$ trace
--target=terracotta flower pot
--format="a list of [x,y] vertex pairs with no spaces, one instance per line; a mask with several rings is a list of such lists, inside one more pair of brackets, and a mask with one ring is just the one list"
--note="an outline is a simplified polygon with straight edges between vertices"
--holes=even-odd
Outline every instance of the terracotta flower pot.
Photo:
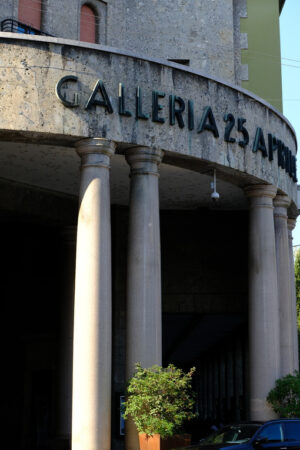
[[152,436],[148,436],[143,433],[139,433],[139,440],[140,450],[169,450],[178,448],[190,445],[191,441],[191,436],[186,434],[184,435],[176,435],[172,437],[165,439],[161,439],[160,435],[156,434]]
[[159,450],[161,449],[160,444],[161,441],[159,433],[152,436],[149,436],[144,433],[139,433],[139,440],[140,450]]

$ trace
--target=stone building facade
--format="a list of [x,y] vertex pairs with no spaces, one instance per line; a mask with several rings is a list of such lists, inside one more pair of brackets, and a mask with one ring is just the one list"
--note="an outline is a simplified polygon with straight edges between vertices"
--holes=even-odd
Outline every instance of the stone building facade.
[[[120,406],[126,382],[138,361],[145,366],[173,363],[185,369],[195,364],[198,420],[189,430],[197,440],[202,426],[210,420],[224,422],[247,419],[262,420],[274,417],[265,399],[276,378],[298,368],[295,292],[292,256],[292,231],[297,217],[296,138],[291,124],[274,105],[243,88],[244,82],[259,86],[259,77],[244,60],[252,40],[242,31],[250,9],[247,0],[109,1],[46,0],[11,0],[0,6],[0,80],[0,226],[2,230],[2,262],[3,324],[1,328],[5,368],[1,411],[9,440],[21,449],[68,448],[71,442],[73,450],[137,449],[136,432],[129,426],[124,437]],[[267,1],[278,17],[284,2]],[[271,23],[268,35],[277,34],[278,23]],[[262,66],[260,77],[268,72],[267,60]]]

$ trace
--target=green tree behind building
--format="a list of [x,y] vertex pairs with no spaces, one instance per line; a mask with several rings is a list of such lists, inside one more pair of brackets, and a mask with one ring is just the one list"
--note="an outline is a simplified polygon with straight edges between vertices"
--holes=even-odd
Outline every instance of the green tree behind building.
[[299,353],[300,356],[300,249],[298,249],[295,253],[295,273],[296,293],[297,314],[298,335],[298,339]]

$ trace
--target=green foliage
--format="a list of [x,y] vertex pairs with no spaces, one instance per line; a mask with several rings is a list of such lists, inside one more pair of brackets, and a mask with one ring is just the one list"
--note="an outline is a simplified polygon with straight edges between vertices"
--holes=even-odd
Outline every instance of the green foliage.
[[272,406],[275,412],[281,417],[285,417],[289,418],[294,417],[300,417],[300,373],[296,371],[294,375],[287,375],[277,380],[276,379],[275,388],[271,390],[267,398],[268,401]]
[[160,434],[162,438],[174,435],[186,419],[189,420],[196,416],[192,413],[194,402],[194,396],[191,390],[191,386],[192,376],[195,371],[194,367],[186,374],[180,369],[171,364],[166,369],[155,365],[150,368],[145,369],[137,362],[135,373],[128,383],[127,392],[127,399],[124,405],[124,418],[127,419],[129,415],[133,420],[139,433],[146,433],[147,435]]
[[298,249],[295,254],[295,276],[296,290],[297,310],[297,315],[298,331],[300,328],[300,249]]
[[299,356],[300,354],[300,249],[298,249],[295,254],[295,273],[296,293],[297,313],[298,334],[298,346],[299,346],[298,350]]

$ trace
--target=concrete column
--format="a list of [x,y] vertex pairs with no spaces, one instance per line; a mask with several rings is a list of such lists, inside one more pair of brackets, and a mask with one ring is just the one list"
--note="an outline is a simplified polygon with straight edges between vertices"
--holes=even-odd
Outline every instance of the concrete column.
[[249,246],[249,346],[250,416],[251,420],[266,420],[276,417],[273,411],[266,401],[266,397],[280,374],[279,333],[279,311],[277,287],[277,276],[275,242],[273,207],[272,201],[276,194],[277,189],[273,186],[267,185],[256,185],[246,188],[245,192],[250,201]]
[[73,340],[74,295],[75,264],[76,238],[76,226],[70,226],[64,228],[61,233],[61,238],[63,250],[63,261],[61,269],[62,289],[62,294],[60,314],[59,358],[59,375],[58,398],[57,427],[57,435],[63,449],[70,445],[71,433],[72,401],[72,372]]
[[109,450],[111,446],[111,306],[111,234],[110,211],[110,186],[109,179],[110,157],[114,154],[115,144],[105,139],[96,138],[83,140],[76,144],[76,148],[81,160],[81,178],[79,199],[80,203],[77,234],[76,269],[75,290],[74,321],[73,366],[73,406],[72,429],[72,450]]
[[296,219],[290,217],[287,222],[288,222],[289,251],[289,262],[290,274],[291,310],[291,323],[293,342],[293,370],[299,370],[298,336],[297,321],[296,297],[295,278],[294,264],[293,245],[293,241],[292,232],[296,225]]
[[[128,380],[132,376],[136,362],[140,362],[143,367],[149,367],[155,364],[162,365],[162,359],[161,272],[160,237],[159,208],[158,167],[162,158],[162,151],[144,147],[130,149],[126,150],[126,159],[131,168],[130,208],[129,217],[128,257],[127,270],[127,308],[126,337],[126,376]],[[137,432],[132,423],[126,422],[126,450],[133,450],[138,449]]]
[[277,195],[274,200],[274,216],[275,234],[276,250],[277,272],[278,293],[280,320],[280,350],[281,370],[280,375],[284,376],[289,373],[293,373],[294,356],[293,351],[293,339],[291,309],[291,286],[289,254],[287,219],[287,209],[290,203],[290,199],[285,195]]

